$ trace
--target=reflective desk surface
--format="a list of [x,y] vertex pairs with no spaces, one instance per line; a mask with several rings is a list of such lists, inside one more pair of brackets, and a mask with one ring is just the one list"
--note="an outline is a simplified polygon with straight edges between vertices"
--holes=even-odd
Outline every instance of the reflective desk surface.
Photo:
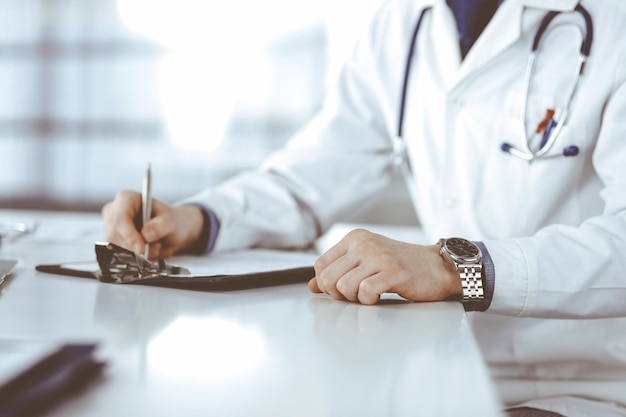
[[0,220],[37,220],[38,226],[33,234],[1,242],[0,258],[17,258],[20,263],[0,288],[0,338],[54,341],[98,341],[100,355],[109,362],[104,377],[84,392],[53,410],[51,416],[294,416],[471,416],[499,416],[499,401],[463,311],[458,302],[414,304],[391,295],[375,306],[363,306],[310,293],[304,284],[234,291],[206,292],[131,285],[107,284],[92,280],[35,272],[36,264],[93,260],[93,241],[102,239],[100,218],[97,214],[27,212],[0,210]]

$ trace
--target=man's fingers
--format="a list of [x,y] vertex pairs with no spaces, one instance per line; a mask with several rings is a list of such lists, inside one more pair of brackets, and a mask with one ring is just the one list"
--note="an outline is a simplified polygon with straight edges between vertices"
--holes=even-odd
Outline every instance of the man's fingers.
[[136,228],[133,222],[129,222],[123,219],[109,224],[105,228],[105,234],[106,240],[128,249],[136,252],[142,250],[145,240]]
[[141,199],[139,193],[124,190],[117,193],[113,201],[104,205],[102,209],[102,214],[105,221],[104,233],[107,240],[130,250],[137,252],[143,248],[145,241],[135,226],[134,219],[140,208],[141,204]]
[[328,266],[338,259],[346,254],[347,250],[346,246],[342,240],[329,249],[317,259],[314,266],[316,274],[318,274]]
[[324,262],[316,262],[315,267],[318,288],[323,292],[327,293],[337,299],[343,299],[345,298],[341,292],[337,288],[337,283],[340,278],[350,271],[358,266],[356,259],[345,256],[341,256],[333,261],[333,262],[323,267],[319,266]]
[[168,257],[172,255],[168,255],[162,244],[160,242],[156,242],[151,244],[150,243],[149,252],[149,259],[167,258]]
[[382,294],[390,290],[389,284],[381,274],[376,274],[360,281],[358,288],[358,301],[363,304],[368,305],[376,304],[379,300],[381,295]]
[[117,233],[119,242],[115,242],[115,239],[109,239],[109,240],[137,253],[142,253],[144,246],[146,242],[142,236],[132,223],[130,224],[124,224],[120,223],[117,229]]
[[364,280],[376,273],[376,272],[366,265],[360,264],[348,271],[339,278],[336,284],[337,290],[348,300],[355,302],[359,301],[360,284]]
[[309,290],[314,293],[320,293],[322,292],[318,286],[317,281],[317,277],[316,279],[315,277],[310,280],[309,279],[308,286]]
[[371,284],[366,284],[365,289],[366,293],[362,294],[362,282],[374,276],[381,278],[376,265],[368,262],[360,264],[355,257],[344,256],[339,258],[323,269],[316,275],[314,283],[310,283],[309,287],[314,292],[323,292],[329,294],[336,299],[347,299],[354,302],[360,301],[362,298],[366,300],[375,300],[374,304],[381,293],[371,295],[370,291],[379,291],[380,285],[372,288]]
[[336,299],[347,299],[353,302],[359,302],[362,304],[370,305],[375,304],[379,301],[381,294],[390,291],[392,286],[390,282],[384,277],[382,273],[378,273],[368,276],[364,273],[364,269],[355,268],[343,276],[339,278],[334,288],[322,290],[319,285],[319,279],[316,277],[312,278],[308,283],[309,290],[314,293],[326,293],[332,296]]
[[142,227],[141,234],[147,243],[152,243],[161,240],[168,236],[172,231],[172,224],[170,219],[169,221],[169,216],[164,215],[160,215],[151,219]]

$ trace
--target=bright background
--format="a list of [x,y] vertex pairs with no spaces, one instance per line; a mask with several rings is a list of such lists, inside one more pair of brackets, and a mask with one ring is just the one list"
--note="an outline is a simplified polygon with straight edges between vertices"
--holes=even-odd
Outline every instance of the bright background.
[[[97,210],[121,188],[139,189],[147,161],[152,163],[155,197],[171,202],[219,182],[241,170],[253,168],[272,151],[282,145],[319,108],[327,84],[381,0],[26,0],[0,0],[0,179],[0,208],[27,208],[61,210]],[[401,183],[393,185],[381,204],[365,210],[357,220],[388,223],[403,222],[411,216]]]

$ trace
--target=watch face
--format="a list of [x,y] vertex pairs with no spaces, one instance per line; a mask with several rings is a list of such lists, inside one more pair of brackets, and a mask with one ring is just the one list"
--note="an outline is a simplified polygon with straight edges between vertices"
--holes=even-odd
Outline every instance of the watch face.
[[471,242],[465,239],[459,238],[451,238],[446,240],[446,246],[448,250],[451,254],[460,258],[467,259],[471,259],[479,257],[480,252],[477,246]]

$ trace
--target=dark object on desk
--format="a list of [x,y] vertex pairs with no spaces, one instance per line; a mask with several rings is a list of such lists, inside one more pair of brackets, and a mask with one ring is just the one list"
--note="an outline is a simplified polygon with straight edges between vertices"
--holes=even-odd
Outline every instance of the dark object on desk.
[[91,382],[101,375],[105,363],[95,359],[93,355],[96,348],[96,344],[66,344],[42,358],[27,369],[10,379],[0,387],[0,417],[29,417],[41,415],[67,399],[82,392],[87,386]]
[[192,275],[189,270],[183,267],[166,263],[162,258],[157,261],[150,261],[141,256],[114,244],[105,242],[96,242],[95,249],[99,270],[96,266],[90,270],[65,264],[57,264],[39,265],[35,268],[40,272],[97,279],[103,282],[121,284],[135,284],[194,290],[237,290],[308,282],[314,275],[314,270],[312,266],[291,268],[250,273],[236,274]]

